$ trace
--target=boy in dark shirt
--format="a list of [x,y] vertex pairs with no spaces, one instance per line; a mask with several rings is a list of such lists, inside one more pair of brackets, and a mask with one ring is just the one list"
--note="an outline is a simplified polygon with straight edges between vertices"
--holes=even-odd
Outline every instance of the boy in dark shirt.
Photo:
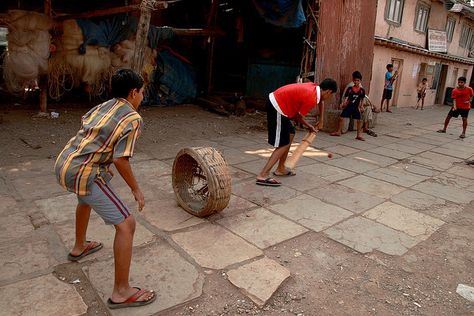
[[362,127],[361,114],[364,110],[363,103],[365,96],[365,90],[360,86],[362,78],[362,74],[358,71],[354,71],[352,75],[354,85],[352,87],[348,87],[344,94],[344,98],[342,104],[341,102],[341,107],[343,110],[340,116],[338,127],[337,131],[330,134],[332,136],[341,136],[345,118],[351,118],[356,120],[357,132],[356,140],[364,141],[361,135],[362,133]]

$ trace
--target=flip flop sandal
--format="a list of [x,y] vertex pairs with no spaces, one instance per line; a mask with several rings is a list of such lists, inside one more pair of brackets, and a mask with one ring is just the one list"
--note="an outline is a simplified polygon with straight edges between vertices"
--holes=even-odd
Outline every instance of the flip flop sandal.
[[446,130],[441,130],[443,129],[436,131],[439,133],[446,133]]
[[75,256],[70,253],[69,253],[67,258],[68,258],[69,261],[77,261],[81,259],[102,249],[103,245],[102,243],[98,242],[94,248],[93,246],[94,242],[88,241],[87,240],[88,244],[84,250],[80,255]]
[[377,137],[377,134],[371,130],[368,130],[366,133],[371,136],[376,137]]
[[361,141],[365,141],[365,139],[361,137],[357,137],[354,139]]
[[296,173],[290,170],[285,174],[278,174],[275,172],[273,172],[273,175],[276,176],[280,177],[291,176],[295,176],[296,174]]
[[266,180],[257,179],[256,182],[257,185],[268,186],[272,186],[276,187],[281,185],[282,184],[278,181],[270,177],[268,178],[264,179]]
[[[125,301],[120,303],[113,302],[110,298],[107,300],[107,304],[110,309],[115,309],[131,307],[138,307],[150,304],[156,300],[156,295],[155,291],[142,289],[135,287],[138,291],[133,295],[130,297]],[[136,301],[141,297],[147,293],[153,293],[153,295],[149,300],[143,301]]]
[[461,134],[459,137],[459,138],[464,139],[466,137],[465,134]]

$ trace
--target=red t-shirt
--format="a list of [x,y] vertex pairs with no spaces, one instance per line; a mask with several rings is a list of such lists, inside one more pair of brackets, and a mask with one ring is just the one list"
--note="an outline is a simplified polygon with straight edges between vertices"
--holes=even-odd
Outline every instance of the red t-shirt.
[[[293,118],[298,113],[304,116],[316,105],[320,98],[317,92],[318,89],[318,85],[314,83],[309,82],[307,83],[298,83],[286,85],[278,89],[272,93],[283,115],[289,118]],[[272,98],[270,95],[270,101]]]
[[[470,109],[471,106],[470,101],[474,95],[474,90],[470,87],[466,87],[463,89],[456,88],[452,91],[452,95],[451,97],[456,100],[456,107],[460,109]],[[468,101],[468,103],[464,102]]]

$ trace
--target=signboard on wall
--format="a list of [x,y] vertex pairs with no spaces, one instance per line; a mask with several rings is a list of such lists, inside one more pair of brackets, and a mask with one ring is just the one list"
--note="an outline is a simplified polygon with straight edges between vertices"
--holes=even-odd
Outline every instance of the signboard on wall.
[[442,31],[429,29],[428,32],[428,47],[429,51],[447,53],[447,35],[446,31]]

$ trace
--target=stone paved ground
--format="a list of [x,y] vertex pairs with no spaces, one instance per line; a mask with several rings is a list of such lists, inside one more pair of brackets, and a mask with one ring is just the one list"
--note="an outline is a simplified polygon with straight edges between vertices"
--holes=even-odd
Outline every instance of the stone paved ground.
[[[180,315],[261,314],[272,315],[361,314],[429,314],[464,315],[474,313],[474,304],[455,294],[457,283],[474,285],[473,225],[474,169],[462,161],[474,157],[474,134],[470,128],[467,139],[459,140],[460,120],[453,120],[447,134],[435,133],[448,109],[443,107],[417,111],[410,109],[396,109],[393,114],[378,115],[377,138],[366,136],[366,142],[354,141],[354,132],[335,138],[321,132],[298,166],[295,177],[281,179],[285,185],[279,188],[256,187],[254,178],[271,151],[262,131],[210,139],[190,138],[188,142],[157,145],[150,141],[154,136],[145,134],[132,164],[146,197],[146,209],[138,218],[131,275],[132,284],[157,289],[158,302],[139,309],[110,311],[105,306],[113,281],[113,228],[104,226],[99,217],[92,215],[88,238],[104,242],[104,249],[76,263],[67,263],[66,256],[73,242],[75,196],[64,191],[55,183],[51,160],[41,160],[1,167],[0,172],[0,268],[0,315],[80,315],[84,314],[141,315]],[[183,147],[209,145],[220,149],[228,161],[232,175],[232,199],[227,209],[206,219],[195,218],[177,206],[171,184],[171,166],[177,150]],[[136,206],[124,182],[116,177],[112,182],[129,205]],[[333,159],[327,159],[327,152],[335,153]]]

